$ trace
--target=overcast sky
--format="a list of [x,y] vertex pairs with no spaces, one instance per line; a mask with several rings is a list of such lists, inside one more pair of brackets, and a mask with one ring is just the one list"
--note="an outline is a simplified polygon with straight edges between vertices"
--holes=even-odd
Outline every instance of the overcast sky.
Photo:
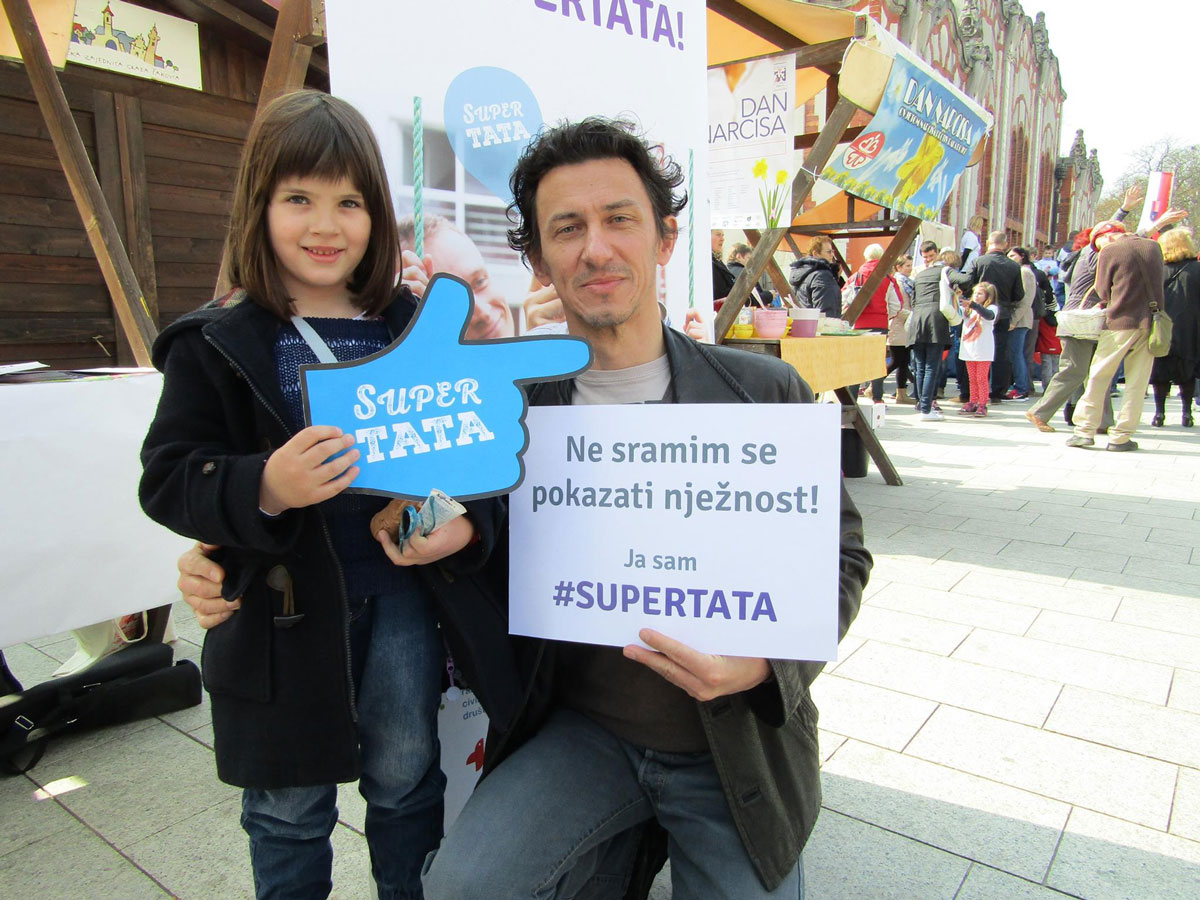
[[[1131,164],[1129,154],[1141,146],[1170,135],[1185,144],[1200,143],[1200,117],[1195,111],[1197,98],[1197,56],[1200,52],[1200,0],[1021,0],[1029,17],[1045,11],[1051,51],[1057,56],[1067,98],[1064,105],[1061,155],[1067,154],[1077,129],[1082,128],[1088,150],[1097,149],[1107,190]],[[1174,71],[1176,80],[1168,87],[1165,78]]]

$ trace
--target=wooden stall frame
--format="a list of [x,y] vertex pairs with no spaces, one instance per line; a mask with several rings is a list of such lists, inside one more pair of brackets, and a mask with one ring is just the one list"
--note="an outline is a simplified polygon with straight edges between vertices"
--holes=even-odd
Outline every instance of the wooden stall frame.
[[[792,237],[792,224],[811,193],[821,170],[851,131],[850,122],[859,107],[838,92],[838,72],[844,54],[851,41],[866,36],[866,20],[861,17],[855,22],[855,36],[819,44],[796,47],[797,38],[754,13],[750,13],[731,0],[709,1],[710,8],[782,46],[781,52],[796,52],[796,68],[817,67],[828,74],[827,95],[832,104],[824,124],[812,142],[803,166],[793,179],[791,214],[788,227],[745,232],[753,249],[714,322],[714,341],[723,343],[730,328],[754,286],[765,271],[769,272],[773,284],[783,293],[790,293],[790,287],[774,259],[778,247],[785,239],[794,254],[799,257],[800,251]],[[871,458],[889,485],[898,486],[904,482],[846,386],[833,390],[843,408],[843,427],[853,428],[862,440]],[[854,321],[866,306],[874,291],[919,230],[920,219],[905,215],[876,267],[845,314],[848,321]],[[854,230],[880,229],[880,222],[843,223],[858,226]],[[759,352],[778,353],[778,346],[765,343],[752,347]],[[836,230],[836,226],[821,226],[818,231]]]
[[151,366],[150,348],[157,334],[157,329],[108,203],[92,165],[32,12],[29,0],[0,0],[11,27],[27,73],[89,241],[98,262],[116,314],[134,359],[139,366]]

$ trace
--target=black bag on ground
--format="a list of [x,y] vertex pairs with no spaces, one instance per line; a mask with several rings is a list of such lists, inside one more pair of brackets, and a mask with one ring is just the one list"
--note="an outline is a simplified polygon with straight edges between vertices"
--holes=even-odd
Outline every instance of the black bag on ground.
[[172,665],[173,651],[169,645],[143,641],[129,646],[72,675],[40,683],[22,691],[0,697],[0,774],[15,775],[28,771],[40,760],[51,737],[64,733],[129,722],[194,706],[201,701],[201,679],[199,669],[188,659]]

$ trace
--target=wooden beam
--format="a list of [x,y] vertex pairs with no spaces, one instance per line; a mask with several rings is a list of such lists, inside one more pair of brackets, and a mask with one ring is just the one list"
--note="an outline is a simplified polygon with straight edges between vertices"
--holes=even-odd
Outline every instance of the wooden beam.
[[312,37],[313,19],[310,0],[282,0],[277,19],[259,98],[259,109],[280,95],[303,87],[312,54],[312,46],[301,41]]
[[[822,129],[817,142],[805,158],[803,166],[793,180],[791,210],[787,221],[790,225],[811,193],[819,171],[824,167],[834,152],[857,108],[853,103],[844,98],[840,98]],[[752,252],[717,316],[714,325],[714,340],[721,343],[753,286],[760,277],[770,259],[788,231],[786,226],[763,231],[762,238]]]
[[914,216],[909,216],[905,218],[870,275],[859,289],[854,300],[844,314],[843,318],[852,325],[867,306],[871,298],[885,277],[893,271],[897,259],[912,242],[920,230],[921,218]]
[[141,290],[75,123],[41,37],[28,0],[0,0],[5,10],[46,124],[113,302],[117,317],[129,341],[135,359],[142,367],[151,365],[150,348],[158,332],[145,308]]
[[[123,243],[128,247],[128,237],[125,228],[126,219],[114,96],[110,91],[95,90],[93,94],[93,118],[95,130],[95,147],[99,184],[112,213],[118,234]],[[117,329],[116,338],[117,366],[131,366],[135,362],[130,344],[121,330]]]
[[[770,278],[773,286],[781,296],[791,294],[791,286],[789,282],[772,255],[768,260],[766,271]],[[761,239],[761,231],[746,228],[745,233],[752,247],[756,246]]]
[[707,8],[758,36],[784,49],[789,49],[803,45],[802,41],[790,32],[766,18],[750,10],[735,0],[707,0]]
[[133,267],[142,288],[148,314],[157,326],[159,315],[157,299],[157,277],[155,265],[150,207],[146,170],[143,127],[140,100],[119,94],[115,98],[116,123],[123,194],[125,222],[126,245],[129,249]]

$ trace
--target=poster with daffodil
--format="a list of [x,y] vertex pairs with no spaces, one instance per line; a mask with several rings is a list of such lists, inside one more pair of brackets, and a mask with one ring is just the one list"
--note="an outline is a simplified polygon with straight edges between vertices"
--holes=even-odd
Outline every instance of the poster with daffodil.
[[791,184],[794,173],[793,129],[795,69],[795,54],[783,54],[708,70],[710,215],[712,228],[760,229],[778,227],[789,221],[791,205]]

